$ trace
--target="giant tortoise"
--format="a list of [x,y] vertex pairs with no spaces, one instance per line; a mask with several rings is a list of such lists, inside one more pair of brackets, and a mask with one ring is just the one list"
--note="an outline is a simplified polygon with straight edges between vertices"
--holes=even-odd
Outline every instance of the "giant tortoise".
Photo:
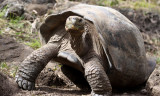
[[92,92],[91,91],[92,96],[102,96],[111,95],[112,91],[112,86],[119,87],[134,87],[145,82],[148,78],[155,67],[155,62],[147,59],[144,46],[144,42],[141,34],[139,30],[135,25],[119,12],[111,8],[91,5],[83,4],[78,4],[58,14],[54,14],[47,17],[45,21],[40,28],[40,35],[43,46],[29,55],[22,63],[19,68],[16,78],[18,84],[22,89],[30,90],[34,88],[35,80],[38,75],[41,71],[51,59],[53,59],[65,65],[72,67],[77,70],[84,74],[84,76],[89,84],[91,88]]

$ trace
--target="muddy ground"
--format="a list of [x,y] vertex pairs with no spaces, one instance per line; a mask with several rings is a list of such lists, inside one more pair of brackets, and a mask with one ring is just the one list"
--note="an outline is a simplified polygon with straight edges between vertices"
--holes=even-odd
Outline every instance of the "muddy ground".
[[[11,96],[14,94],[16,96],[89,96],[90,92],[90,90],[81,90],[72,84],[70,84],[70,86],[64,84],[60,84],[56,85],[56,80],[58,84],[59,83],[66,83],[64,82],[59,82],[60,80],[55,75],[53,70],[49,70],[49,68],[47,68],[40,74],[46,74],[48,75],[44,75],[38,80],[36,85],[38,85],[35,90],[31,91],[26,91],[15,88],[17,87],[13,81],[14,78],[10,77],[9,79],[7,75],[1,75],[0,83],[0,96],[9,96],[9,92]],[[147,55],[155,56],[160,49],[160,17],[158,14],[150,12],[151,13],[146,13],[142,11],[138,10],[127,9],[123,9],[115,8],[118,10],[127,17],[134,23],[135,23],[140,30],[144,38],[145,47],[146,49]],[[8,66],[13,66],[13,65],[17,66],[23,61],[26,56],[30,54],[33,50],[33,49],[23,44],[19,43],[10,36],[8,35],[0,35],[0,62],[7,62]],[[149,95],[145,87],[145,84],[144,84],[132,89],[113,89],[113,96],[144,96]],[[160,80],[159,74],[160,72],[156,71],[154,74],[158,74],[156,78],[156,80],[154,75],[155,82],[159,80]],[[62,10],[66,8],[66,7],[70,7],[70,5],[66,6],[65,4],[65,7],[59,10]],[[157,70],[160,67],[158,63],[157,66]],[[0,71],[4,72],[4,69]],[[5,86],[3,89],[1,86]],[[46,82],[44,83],[42,85],[42,82]],[[13,89],[15,90],[9,90],[11,89],[9,88]],[[42,78],[43,77],[43,80],[41,80]],[[44,79],[44,78],[46,78],[48,79]]]

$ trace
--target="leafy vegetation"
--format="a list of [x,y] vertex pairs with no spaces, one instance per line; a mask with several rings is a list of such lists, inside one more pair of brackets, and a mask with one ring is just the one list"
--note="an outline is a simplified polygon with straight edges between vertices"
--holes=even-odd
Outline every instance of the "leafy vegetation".
[[33,48],[34,49],[40,48],[41,45],[39,40],[33,39],[32,42],[30,42],[24,43],[27,45]]
[[[28,21],[24,20],[24,18],[22,17],[18,17],[18,16],[14,18],[4,18],[6,10],[7,10],[7,7],[4,7],[0,12],[0,35],[10,35],[15,38],[18,42],[23,43],[30,46],[31,47],[35,49],[40,47],[40,42],[38,38],[37,32],[32,33],[30,32],[31,30],[31,23]],[[30,39],[33,38],[35,39]]]
[[157,57],[156,63],[159,64],[160,64],[160,50],[155,54]]
[[119,1],[117,0],[99,0],[98,2],[97,0],[97,5],[106,6],[115,6],[119,4]]
[[1,10],[0,11],[0,18],[3,18],[5,15],[6,10],[7,12],[7,6],[6,6]]
[[[62,66],[62,65],[58,63],[57,66],[56,66],[51,70],[56,71],[58,68],[59,70]],[[55,62],[54,61],[54,63],[55,63]]]
[[4,62],[1,62],[0,65],[0,70],[7,75],[12,76],[10,77],[15,77],[16,73],[18,69],[18,67],[16,66],[10,66],[6,64],[8,63]]
[[24,28],[23,24],[24,26],[24,22],[20,22],[23,20],[23,17],[15,17],[14,19],[12,18],[9,19],[9,25],[14,26],[20,28]]
[[160,57],[158,57],[156,63],[159,64],[160,64]]
[[158,0],[69,0],[72,1],[79,1],[84,2],[88,1],[87,3],[98,5],[103,6],[117,7],[124,8],[140,9],[146,10],[149,11],[147,10],[151,11],[155,10],[155,12],[159,12],[160,14],[160,6],[158,6]]

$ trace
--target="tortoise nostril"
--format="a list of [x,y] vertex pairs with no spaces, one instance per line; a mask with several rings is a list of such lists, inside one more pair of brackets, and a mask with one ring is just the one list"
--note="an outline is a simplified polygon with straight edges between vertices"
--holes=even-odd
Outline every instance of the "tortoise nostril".
[[82,19],[79,19],[79,22],[82,22]]
[[71,20],[70,16],[68,19]]

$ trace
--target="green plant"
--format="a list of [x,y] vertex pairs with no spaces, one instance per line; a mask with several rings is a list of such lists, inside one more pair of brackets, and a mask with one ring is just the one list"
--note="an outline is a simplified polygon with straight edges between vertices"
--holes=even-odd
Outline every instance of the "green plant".
[[5,13],[4,12],[0,12],[0,18],[4,17]]
[[155,7],[158,6],[153,3],[146,2],[146,0],[142,0],[138,1],[138,0],[134,2],[132,2],[135,9],[144,8],[157,8]]
[[3,18],[4,17],[7,10],[8,6],[3,7],[0,11],[0,18]]
[[7,62],[1,62],[0,65],[0,70],[4,73],[8,75],[9,75],[9,71],[8,73],[9,67],[6,63]]
[[110,4],[110,6],[114,6],[119,4],[119,1],[117,0],[112,0]]
[[33,48],[34,49],[40,48],[41,45],[39,40],[34,39],[32,40],[31,41],[31,42],[24,43],[27,45]]
[[14,27],[17,28],[24,28],[24,23],[22,22],[21,21],[25,18],[21,17],[18,17],[14,18],[10,18],[9,21],[9,25]]
[[15,77],[16,73],[18,69],[18,67],[14,65],[12,66],[7,65],[7,63],[5,62],[1,62],[0,65],[0,70],[7,75],[12,76],[10,77]]
[[16,32],[16,36],[17,34],[18,36],[22,34],[22,32]]
[[160,64],[160,57],[158,57],[156,61],[157,64]]
[[52,69],[54,71],[56,71],[58,69],[62,67],[62,66],[63,65],[59,64]]
[[[91,3],[102,6],[115,6],[119,4],[119,0],[92,0],[92,3],[90,0]],[[120,1],[121,1],[122,0],[120,0]]]
[[0,69],[9,69],[9,66],[5,63],[7,62],[1,62],[0,65]]
[[0,29],[0,35],[2,35],[2,31]]
[[15,77],[17,72],[18,68],[19,67],[15,66],[10,69],[10,74],[9,72],[10,76]]

